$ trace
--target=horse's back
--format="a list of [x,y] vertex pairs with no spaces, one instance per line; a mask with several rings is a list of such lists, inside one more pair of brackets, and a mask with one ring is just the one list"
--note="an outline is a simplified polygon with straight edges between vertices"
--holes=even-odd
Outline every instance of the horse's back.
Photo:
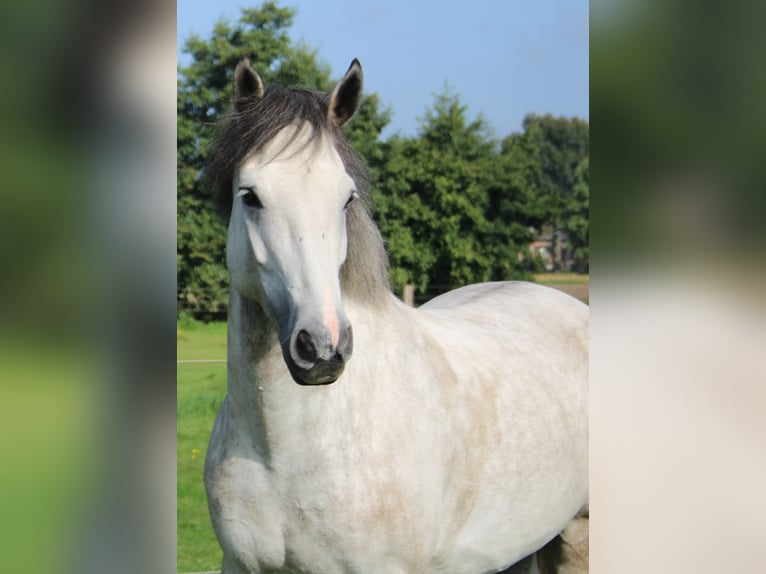
[[571,313],[587,317],[587,305],[567,294],[555,289],[534,283],[519,281],[503,281],[473,284],[450,291],[436,297],[420,307],[421,310],[453,309],[482,307],[500,302],[515,307],[522,305],[526,308],[536,305],[550,306],[554,305],[562,309],[571,309]]
[[460,347],[459,341],[448,342],[450,337],[461,339],[463,344],[470,344],[466,335],[472,336],[488,349],[496,346],[513,347],[531,354],[537,348],[550,352],[561,352],[571,360],[587,361],[588,345],[588,305],[558,290],[532,283],[507,281],[476,284],[451,291],[429,301],[418,310],[426,325],[436,325],[437,338],[444,340],[446,345]]

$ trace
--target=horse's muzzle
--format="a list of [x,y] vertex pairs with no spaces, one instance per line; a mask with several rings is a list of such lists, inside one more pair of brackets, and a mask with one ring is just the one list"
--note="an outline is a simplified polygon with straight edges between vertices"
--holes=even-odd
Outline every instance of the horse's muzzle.
[[353,349],[353,336],[350,324],[341,331],[340,338],[337,345],[333,345],[329,333],[323,327],[315,329],[306,328],[296,329],[289,341],[289,348],[283,350],[285,361],[294,380],[300,385],[321,385],[335,382],[343,373],[346,363],[351,356]]

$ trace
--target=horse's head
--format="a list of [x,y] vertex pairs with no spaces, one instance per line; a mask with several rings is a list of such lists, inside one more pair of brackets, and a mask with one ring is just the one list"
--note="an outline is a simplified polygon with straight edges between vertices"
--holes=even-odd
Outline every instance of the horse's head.
[[[336,133],[355,113],[361,97],[362,73],[359,63],[355,60],[344,77],[324,99],[312,92],[292,92],[279,88],[264,90],[261,78],[244,59],[235,71],[235,107],[238,112],[261,110],[262,114],[284,114],[284,102],[269,106],[268,98],[301,97],[300,106],[315,106],[319,120],[297,117],[274,132],[262,145],[255,147],[235,169],[233,180],[233,197],[227,243],[227,261],[232,287],[248,298],[258,301],[277,325],[283,357],[294,380],[300,384],[327,384],[338,379],[352,353],[353,344],[352,327],[342,308],[340,272],[347,255],[347,214],[356,196],[356,186],[336,148]],[[261,117],[261,130],[277,125]]]

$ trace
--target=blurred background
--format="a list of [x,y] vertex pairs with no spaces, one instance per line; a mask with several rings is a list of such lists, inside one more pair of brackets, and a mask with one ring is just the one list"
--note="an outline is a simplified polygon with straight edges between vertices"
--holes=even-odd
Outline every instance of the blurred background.
[[766,194],[764,130],[766,126],[766,77],[763,64],[766,38],[760,31],[766,16],[766,5],[756,2],[591,2],[591,112],[594,131],[591,271],[591,572],[679,572],[764,571],[766,561],[757,541],[766,516],[766,496],[760,485],[766,481],[766,370],[761,356],[765,347],[763,217]]
[[[3,570],[33,572],[167,572],[175,570],[175,300],[176,65],[175,4],[167,2],[11,2],[2,5],[0,115],[0,262],[0,553]],[[766,571],[760,545],[766,511],[764,443],[766,398],[763,243],[765,98],[763,4],[648,0],[591,3],[591,116],[595,137],[590,299],[592,322],[592,572],[674,572]]]
[[0,407],[0,570],[31,572],[171,572],[175,567],[175,304],[175,2],[16,1],[11,0],[0,7],[0,116]]

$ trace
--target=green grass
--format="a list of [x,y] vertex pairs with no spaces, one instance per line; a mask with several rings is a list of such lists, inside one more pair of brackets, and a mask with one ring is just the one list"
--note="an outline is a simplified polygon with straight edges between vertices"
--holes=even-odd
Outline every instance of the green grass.
[[[226,391],[226,363],[201,364],[177,364],[177,572],[211,571],[220,569],[222,555],[210,522],[203,482],[204,457],[213,423]],[[226,355],[226,323],[216,323],[207,325],[185,322],[179,325],[177,333],[177,355],[179,360],[198,359],[224,359]]]
[[226,359],[226,352],[227,326],[225,322],[205,324],[187,321],[177,327],[177,360],[202,359]]
[[552,272],[550,273],[540,273],[534,274],[534,280],[537,282],[550,285],[559,284],[589,284],[589,275],[570,272]]

